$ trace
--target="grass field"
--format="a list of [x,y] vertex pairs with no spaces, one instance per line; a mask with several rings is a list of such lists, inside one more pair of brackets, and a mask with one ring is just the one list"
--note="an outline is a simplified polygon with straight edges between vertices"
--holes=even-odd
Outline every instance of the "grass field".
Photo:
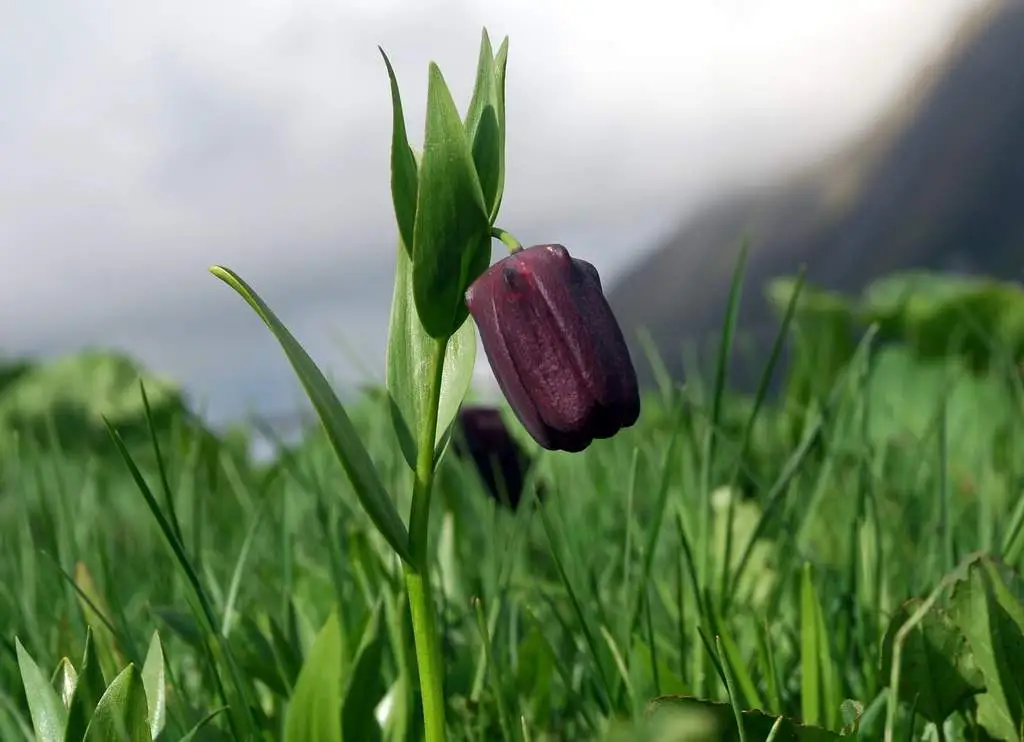
[[[857,739],[1019,739],[1024,712],[1024,594],[1015,575],[1024,551],[1024,396],[1015,366],[993,360],[983,369],[961,353],[924,357],[913,340],[883,344],[870,337],[837,355],[823,352],[822,323],[806,322],[790,383],[779,400],[734,394],[715,374],[648,392],[638,425],[577,455],[538,452],[531,476],[546,483],[544,504],[528,499],[513,513],[489,500],[474,472],[449,455],[439,475],[431,542],[441,628],[451,740],[829,740],[845,734]],[[179,740],[200,723],[193,740],[241,740],[253,728],[266,740],[417,740],[422,733],[409,621],[399,563],[370,525],[326,441],[317,430],[266,465],[247,460],[244,437],[217,439],[163,417],[151,438],[135,429],[121,451],[96,417],[92,429],[0,427],[0,740],[81,739],[91,716],[90,739],[116,739],[117,719],[149,720],[128,738]],[[409,493],[411,473],[397,452],[383,401],[371,394],[349,409],[391,491]],[[898,700],[891,693],[893,644],[901,657]],[[896,640],[897,630],[926,599],[930,601]],[[66,738],[45,728],[47,718],[68,728]]]

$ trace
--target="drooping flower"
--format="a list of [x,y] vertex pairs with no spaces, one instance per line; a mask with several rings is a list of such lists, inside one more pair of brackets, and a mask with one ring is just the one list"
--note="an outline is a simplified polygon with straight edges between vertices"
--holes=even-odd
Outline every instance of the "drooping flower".
[[[530,457],[514,439],[506,426],[497,407],[479,405],[464,405],[460,411],[452,440],[453,453],[459,458],[471,460],[492,499],[516,511],[522,497],[526,475],[531,464]],[[543,489],[539,484],[536,489],[538,497],[542,497]]]
[[637,377],[622,331],[605,297],[596,267],[586,261],[571,257],[564,245],[544,244],[517,250],[488,268],[466,292],[466,305],[478,328],[485,353],[499,385],[516,416],[539,445],[549,450],[582,451],[594,440],[608,438],[637,421],[641,409]]

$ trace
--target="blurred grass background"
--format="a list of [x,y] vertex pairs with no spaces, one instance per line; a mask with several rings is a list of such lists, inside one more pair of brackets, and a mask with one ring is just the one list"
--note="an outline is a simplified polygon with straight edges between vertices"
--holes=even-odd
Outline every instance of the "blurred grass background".
[[[577,455],[541,452],[512,424],[534,458],[527,483],[544,482],[544,505],[528,497],[514,513],[489,498],[475,470],[449,454],[442,463],[431,527],[453,740],[709,739],[705,733],[623,725],[651,722],[651,701],[663,696],[688,696],[725,703],[729,696],[715,657],[726,657],[741,705],[838,732],[859,716],[863,739],[879,738],[889,675],[882,658],[884,632],[906,599],[926,596],[969,552],[984,551],[1019,569],[1024,551],[1024,394],[1020,367],[1024,346],[1024,297],[1019,286],[932,274],[908,274],[883,278],[861,297],[845,297],[806,287],[794,304],[789,334],[793,353],[780,396],[733,394],[719,374],[728,358],[691,359],[685,385],[663,378],[646,393],[638,425]],[[346,739],[415,740],[419,736],[411,637],[398,563],[370,525],[322,434],[314,427],[296,443],[278,443],[268,462],[250,456],[256,428],[213,433],[188,411],[175,385],[149,377],[128,359],[93,352],[41,366],[10,363],[0,379],[0,740],[32,739],[14,637],[48,674],[64,656],[78,664],[89,626],[107,683],[127,661],[141,666],[154,631],[159,631],[167,661],[167,739],[176,739],[225,701],[208,658],[208,638],[190,608],[195,595],[103,421],[109,419],[184,548],[238,665],[238,682],[266,739],[282,739],[287,705],[305,662],[344,684]],[[348,409],[404,514],[412,480],[394,441],[385,400],[371,389]],[[780,280],[767,289],[781,317],[793,295],[794,281]],[[196,740],[234,739],[224,713],[202,729]],[[316,638],[334,610],[338,631]]]

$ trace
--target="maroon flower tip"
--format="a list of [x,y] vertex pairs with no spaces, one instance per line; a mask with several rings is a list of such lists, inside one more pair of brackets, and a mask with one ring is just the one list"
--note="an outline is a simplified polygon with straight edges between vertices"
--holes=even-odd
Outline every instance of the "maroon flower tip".
[[479,330],[485,352],[501,390],[520,421],[538,444],[549,450],[582,451],[594,440],[607,438],[634,424],[640,415],[640,399],[636,373],[620,327],[604,295],[597,270],[591,263],[571,257],[566,248],[558,244],[535,245],[514,253],[494,264],[467,289],[466,304]]

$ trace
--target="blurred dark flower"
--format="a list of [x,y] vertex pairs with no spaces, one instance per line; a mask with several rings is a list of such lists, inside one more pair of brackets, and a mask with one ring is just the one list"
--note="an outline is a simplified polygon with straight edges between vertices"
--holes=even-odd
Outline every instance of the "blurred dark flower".
[[[526,474],[531,464],[530,457],[517,443],[509,432],[497,408],[484,406],[463,406],[459,413],[458,422],[452,438],[452,451],[461,459],[471,459],[489,494],[499,504],[508,504],[512,511],[516,509],[522,497]],[[538,498],[542,495],[542,489],[538,487]]]
[[524,248],[495,263],[472,284],[466,294],[466,304],[478,328],[484,349],[499,385],[518,418],[537,443],[548,450],[582,451],[595,439],[608,438],[637,421],[641,409],[637,378],[621,329],[603,293],[599,275],[591,263],[571,257],[563,245],[550,244]]

